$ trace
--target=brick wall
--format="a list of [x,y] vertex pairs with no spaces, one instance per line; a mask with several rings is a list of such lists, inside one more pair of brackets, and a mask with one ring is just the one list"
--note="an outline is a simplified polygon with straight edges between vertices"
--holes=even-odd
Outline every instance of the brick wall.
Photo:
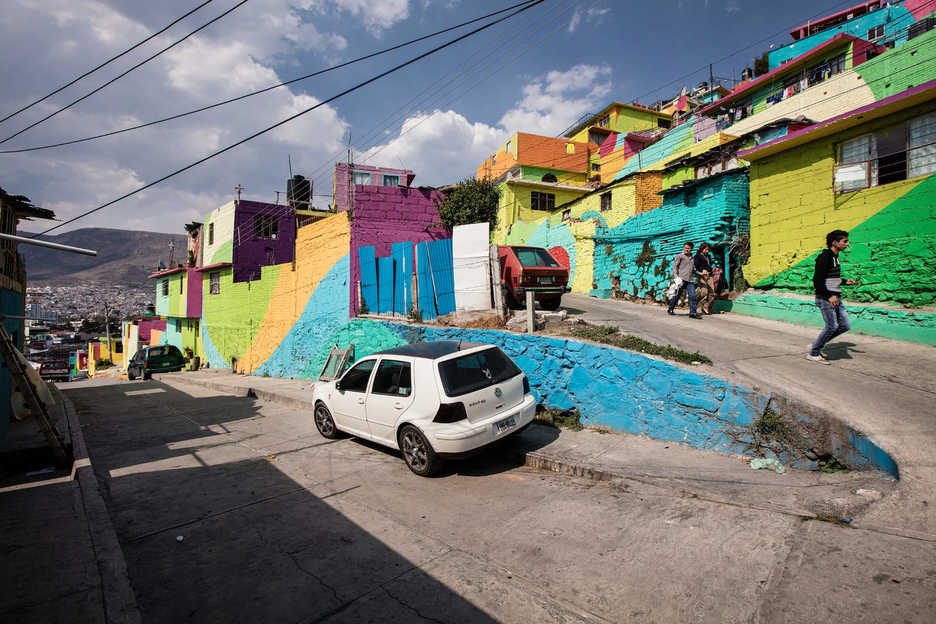
[[432,225],[439,222],[437,204],[442,202],[442,193],[436,190],[398,187],[359,187],[355,194],[350,247],[351,303],[350,312],[353,317],[358,309],[357,285],[360,280],[358,249],[364,246],[374,246],[377,257],[390,256],[392,243],[411,241],[415,244],[425,241],[446,238],[452,236],[446,228]]
[[603,297],[622,296],[663,300],[670,281],[670,264],[685,242],[692,242],[697,246],[705,240],[714,246],[713,260],[721,260],[724,245],[735,229],[746,230],[748,221],[748,179],[746,170],[737,170],[708,178],[697,183],[667,190],[659,208],[638,214],[617,227],[600,229],[595,235],[594,260],[594,295]]

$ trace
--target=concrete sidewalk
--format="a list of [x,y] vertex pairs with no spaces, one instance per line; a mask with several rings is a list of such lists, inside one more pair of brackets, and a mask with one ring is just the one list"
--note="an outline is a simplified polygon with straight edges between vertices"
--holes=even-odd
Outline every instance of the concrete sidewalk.
[[72,451],[73,461],[69,466],[56,466],[34,419],[11,423],[11,432],[0,449],[4,452],[6,473],[0,473],[0,531],[3,535],[2,562],[0,569],[0,621],[35,622],[101,622],[139,624],[140,616],[128,577],[124,558],[93,471],[77,415],[69,401],[53,388],[56,404],[50,407],[50,414]]

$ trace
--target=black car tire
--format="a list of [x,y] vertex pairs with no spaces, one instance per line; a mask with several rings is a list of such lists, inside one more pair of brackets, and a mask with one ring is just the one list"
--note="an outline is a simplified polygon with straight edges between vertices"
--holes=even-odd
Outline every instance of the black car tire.
[[128,369],[127,374],[129,382],[130,381],[134,381],[136,378],[136,374],[131,370],[133,369]]
[[407,467],[414,473],[420,476],[428,477],[437,473],[444,461],[436,453],[422,432],[413,425],[406,424],[398,431],[398,443]]
[[317,429],[322,436],[327,439],[337,439],[342,435],[336,426],[328,408],[323,403],[319,402],[315,407],[314,414],[314,420]]

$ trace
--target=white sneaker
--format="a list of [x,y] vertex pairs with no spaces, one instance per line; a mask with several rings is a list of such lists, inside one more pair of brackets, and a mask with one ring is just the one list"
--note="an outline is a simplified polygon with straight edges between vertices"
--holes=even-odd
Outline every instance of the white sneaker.
[[810,354],[806,354],[806,359],[811,361],[817,363],[825,365],[830,365],[830,362],[820,355],[818,356],[814,356]]

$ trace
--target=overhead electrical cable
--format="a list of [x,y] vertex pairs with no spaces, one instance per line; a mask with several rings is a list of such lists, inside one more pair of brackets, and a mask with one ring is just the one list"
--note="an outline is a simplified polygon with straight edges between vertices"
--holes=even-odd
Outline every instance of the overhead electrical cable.
[[410,59],[338,93],[325,100],[307,108],[245,138],[212,153],[198,160],[172,172],[156,180],[139,187],[117,198],[63,222],[32,237],[35,238],[73,222],[143,191],[237,147],[257,137],[267,133],[287,123],[397,71],[493,26],[541,4],[547,0],[534,0],[532,2],[503,17],[497,19]]
[[66,105],[0,141],[0,145],[48,120],[107,87],[128,74],[183,42],[200,31],[223,18],[247,2],[249,0],[242,0],[231,8],[187,34],[181,38],[126,70],[110,80]]
[[148,122],[92,136],[39,146],[6,150],[0,150],[0,154],[28,152],[66,146],[104,138],[140,129],[178,119],[242,100],[285,86],[327,73],[428,39],[500,14],[531,3],[535,0],[526,0],[511,6],[433,33],[375,52],[311,73],[228,99],[185,112]]
[[42,97],[11,113],[0,119],[0,124],[38,104],[58,93],[127,54],[165,32],[178,23],[213,1],[214,0],[206,0],[200,4],[159,30],[153,33],[144,39],[79,76]]

